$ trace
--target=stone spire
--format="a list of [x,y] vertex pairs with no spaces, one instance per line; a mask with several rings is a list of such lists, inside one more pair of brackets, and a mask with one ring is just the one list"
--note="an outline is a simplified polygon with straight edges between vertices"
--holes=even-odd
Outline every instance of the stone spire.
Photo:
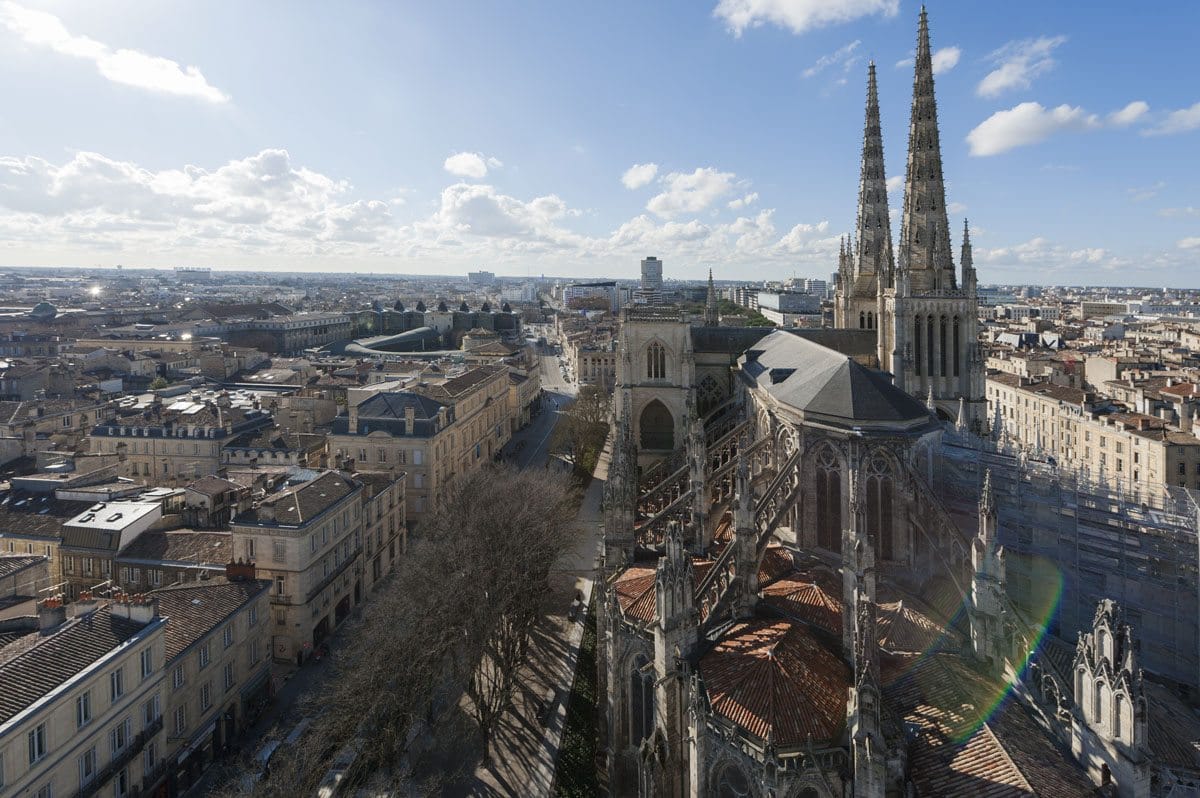
[[875,64],[870,62],[861,163],[857,224],[857,240],[851,253],[855,275],[881,275],[890,272],[893,266],[893,255],[887,199],[887,193]]
[[963,236],[960,259],[962,274],[962,285],[965,291],[972,295],[976,292],[977,284],[976,274],[973,265],[973,254],[970,239],[968,221],[964,218]]
[[926,11],[923,6],[920,16],[916,55],[900,242],[899,269],[910,277],[913,294],[919,294],[954,288],[956,283],[951,253],[944,187],[931,52]]
[[706,301],[704,316],[704,325],[712,327],[719,326],[719,316],[717,296],[713,279],[713,274],[710,267],[708,278]]

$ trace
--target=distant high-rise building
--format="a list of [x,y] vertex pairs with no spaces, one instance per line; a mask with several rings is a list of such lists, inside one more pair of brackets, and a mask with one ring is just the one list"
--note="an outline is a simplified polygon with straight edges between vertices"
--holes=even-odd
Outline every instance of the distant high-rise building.
[[662,277],[662,261],[656,257],[651,256],[641,260],[641,280],[639,288],[635,294],[634,302],[641,304],[653,304],[661,301],[663,284]]
[[495,274],[489,271],[468,272],[468,283],[475,285],[490,285],[495,283],[496,279]]

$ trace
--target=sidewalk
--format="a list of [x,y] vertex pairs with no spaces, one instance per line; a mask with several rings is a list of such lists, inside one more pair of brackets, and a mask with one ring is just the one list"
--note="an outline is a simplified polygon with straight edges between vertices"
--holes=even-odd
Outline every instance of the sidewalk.
[[[575,669],[602,542],[603,520],[600,505],[610,457],[607,443],[575,519],[576,545],[564,555],[550,577],[554,608],[545,633],[532,641],[530,657],[523,676],[523,690],[500,721],[493,741],[491,757],[475,771],[475,782],[464,794],[475,796],[548,796],[552,793],[557,757],[566,719],[567,705],[574,682]],[[582,605],[576,607],[574,621],[569,616],[578,594],[582,596]]]

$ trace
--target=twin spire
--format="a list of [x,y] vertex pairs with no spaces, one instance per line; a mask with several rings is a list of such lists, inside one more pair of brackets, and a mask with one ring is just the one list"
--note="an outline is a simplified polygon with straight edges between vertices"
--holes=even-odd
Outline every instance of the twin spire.
[[[919,294],[958,287],[951,252],[942,165],[927,14],[922,6],[919,23],[899,247],[899,267],[913,293]],[[846,257],[852,262],[855,275],[891,275],[895,265],[891,240],[875,65],[872,61],[869,67],[857,220],[857,238]],[[964,237],[964,252],[969,252],[968,238]]]

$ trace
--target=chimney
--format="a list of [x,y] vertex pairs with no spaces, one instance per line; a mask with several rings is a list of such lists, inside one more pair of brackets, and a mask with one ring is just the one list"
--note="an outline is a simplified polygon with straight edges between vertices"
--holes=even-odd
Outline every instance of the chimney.
[[133,622],[145,625],[158,618],[158,599],[148,594],[131,595],[122,593],[118,595],[111,605],[112,616],[126,618]]
[[415,433],[415,408],[410,405],[406,407],[404,412],[405,422],[405,432],[406,436],[413,436]]
[[1193,414],[1194,410],[1192,402],[1186,400],[1181,403],[1179,411],[1179,428],[1181,432],[1191,433],[1193,428]]
[[88,590],[82,590],[77,599],[72,605],[73,616],[78,617],[94,611],[99,607],[100,603],[99,599],[95,598],[92,592]]
[[57,597],[50,597],[38,603],[38,610],[39,630],[44,634],[48,633],[62,624],[66,621],[66,609],[61,598]]
[[256,567],[254,563],[240,560],[228,563],[226,567],[226,578],[231,582],[250,581],[256,579]]

